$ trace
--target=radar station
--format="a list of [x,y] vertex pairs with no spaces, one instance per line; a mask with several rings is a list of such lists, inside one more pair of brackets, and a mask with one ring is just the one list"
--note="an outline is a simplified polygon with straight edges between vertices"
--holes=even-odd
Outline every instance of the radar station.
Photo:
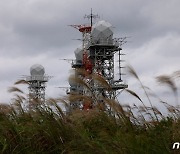
[[[90,96],[92,92],[98,99],[91,102],[86,102],[82,101],[76,102],[70,102],[72,108],[90,109],[98,103],[101,102],[100,98],[116,99],[119,91],[124,89],[129,86],[123,82],[122,77],[122,66],[121,62],[122,62],[121,56],[124,55],[121,51],[122,51],[122,45],[125,41],[126,37],[122,38],[113,38],[113,29],[112,25],[108,22],[104,20],[97,21],[96,23],[93,23],[92,19],[98,16],[93,15],[91,9],[91,14],[87,16],[90,20],[90,24],[84,25],[70,25],[79,30],[82,34],[82,46],[77,48],[74,53],[76,58],[71,67],[75,70],[80,69],[84,69],[89,75],[83,75],[75,72],[75,76],[80,78],[86,83],[90,84],[91,92],[90,92],[85,88],[81,85],[75,82],[69,82],[70,86],[70,92],[67,94],[77,94],[81,95]],[[105,80],[109,85],[111,90],[108,90],[102,86],[99,85],[92,77],[88,77],[94,74],[99,76]],[[118,70],[119,78],[115,80],[115,55],[118,56]]]
[[38,100],[42,102],[45,102],[45,96],[46,84],[50,78],[49,76],[45,75],[45,70],[43,66],[39,64],[34,64],[36,65],[32,65],[30,69],[30,76],[28,76],[27,75],[26,80],[29,84],[29,101]]

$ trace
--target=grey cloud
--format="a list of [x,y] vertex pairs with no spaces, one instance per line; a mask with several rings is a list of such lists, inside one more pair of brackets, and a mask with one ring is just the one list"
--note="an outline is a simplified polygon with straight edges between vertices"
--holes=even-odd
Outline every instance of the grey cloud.
[[[29,67],[35,63],[39,63],[43,65],[47,71],[47,74],[55,76],[48,84],[47,94],[48,96],[53,95],[53,96],[58,95],[58,90],[54,88],[56,86],[67,85],[68,70],[71,68],[68,63],[57,60],[60,58],[74,58],[74,51],[81,42],[72,39],[81,38],[81,34],[76,30],[68,26],[71,24],[81,24],[89,22],[88,20],[83,18],[84,15],[90,13],[90,8],[93,8],[94,14],[98,13],[102,19],[109,21],[114,27],[115,37],[131,36],[131,38],[127,39],[129,42],[123,46],[123,51],[127,54],[125,58],[129,63],[133,65],[142,79],[150,84],[152,83],[151,78],[158,74],[171,72],[180,67],[179,62],[179,53],[180,48],[179,44],[180,36],[180,29],[179,25],[180,21],[179,14],[179,0],[163,0],[150,1],[138,0],[107,0],[106,2],[102,0],[94,0],[90,1],[78,0],[77,1],[71,0],[33,0],[29,1],[19,0],[1,0],[0,3],[0,57],[1,62],[0,71],[1,75],[0,82],[4,82],[2,88],[6,89],[6,84],[12,84],[15,79],[21,75],[29,74]],[[133,84],[128,76],[127,76],[124,78],[130,81],[130,88]],[[7,95],[4,90],[0,95]],[[54,95],[52,90],[56,91]]]

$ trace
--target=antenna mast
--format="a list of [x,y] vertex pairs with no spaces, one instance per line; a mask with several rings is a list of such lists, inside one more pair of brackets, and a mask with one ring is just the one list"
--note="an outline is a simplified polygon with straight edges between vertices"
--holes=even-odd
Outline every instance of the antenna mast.
[[93,19],[99,18],[99,15],[97,13],[96,15],[92,13],[92,7],[91,9],[91,13],[89,15],[85,15],[84,18],[86,18],[90,19],[90,24],[92,28],[93,23]]

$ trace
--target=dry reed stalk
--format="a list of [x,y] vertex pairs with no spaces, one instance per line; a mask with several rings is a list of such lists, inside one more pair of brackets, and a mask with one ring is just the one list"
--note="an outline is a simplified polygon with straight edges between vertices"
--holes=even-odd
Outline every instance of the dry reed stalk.
[[125,112],[123,108],[120,104],[121,103],[119,103],[116,101],[112,99],[104,98],[103,101],[111,107],[114,112],[115,110],[115,115],[116,113],[119,114],[120,112],[121,116],[125,116]]
[[[57,103],[61,100],[59,99],[49,98],[49,100],[48,98],[46,102],[51,105],[55,106],[57,111],[58,111],[59,115],[63,117],[63,119],[65,119],[65,115],[62,110],[61,107],[60,108],[58,104]],[[63,102],[65,102],[64,100]],[[62,100],[61,101],[62,103]]]
[[156,77],[156,79],[159,83],[164,84],[165,84],[172,89],[172,90],[176,95],[177,91],[177,88],[175,84],[175,83],[170,76],[165,75],[161,75],[161,76]]
[[26,101],[27,100],[24,96],[16,94],[15,93],[15,97],[22,102]]
[[180,70],[173,72],[172,77],[176,79],[179,78],[180,78]]
[[75,73],[78,75],[84,76],[88,76],[90,74],[83,68],[77,68],[76,70],[75,68]]
[[69,106],[68,102],[65,101],[65,99],[59,98],[55,99],[58,101],[56,102],[60,102],[63,103],[66,107],[70,107]]
[[139,96],[133,91],[129,89],[125,89],[125,91],[129,93],[133,96],[137,98],[137,99],[141,101],[141,102],[144,106],[145,108],[145,106],[143,102]]
[[92,97],[96,102],[97,100],[97,99],[95,95],[93,90],[91,88],[89,84],[87,83],[82,79],[74,75],[71,75],[69,78],[69,82],[72,82],[78,85],[78,84],[86,88],[90,93]]
[[147,112],[147,109],[143,107],[145,106],[139,106],[139,111],[141,112],[145,112],[143,113]]
[[157,82],[159,82],[161,84],[167,85],[169,88],[170,86],[170,88],[173,92],[176,100],[176,104],[178,107],[178,96],[177,87],[174,80],[173,81],[173,77],[166,75],[162,75],[157,77],[156,78]]
[[6,115],[11,113],[12,111],[12,107],[9,105],[4,103],[0,103],[0,112],[1,114],[5,114]]
[[25,80],[19,80],[15,82],[14,85],[21,84],[30,84]]
[[110,91],[111,90],[111,86],[110,85],[103,77],[99,75],[94,73],[94,74],[91,75],[92,79],[95,79],[93,80],[98,81],[96,82],[104,88]]
[[91,101],[92,103],[93,100],[91,96],[77,95],[79,94],[75,95],[69,95],[68,98],[69,101],[72,102],[80,100],[81,101]]
[[152,108],[152,109],[158,116],[159,114],[162,119],[165,118],[161,112],[155,107]]
[[79,84],[85,87],[90,91],[91,91],[91,89],[88,84],[84,81],[82,80],[84,79],[81,79],[78,77],[74,75],[71,75],[69,78],[69,82],[73,82],[74,83]]
[[13,92],[18,92],[23,94],[24,92],[18,88],[16,87],[10,87],[8,90],[8,92],[12,93]]
[[24,114],[25,113],[23,108],[22,105],[21,99],[20,101],[18,98],[14,98],[13,101],[13,103],[11,104],[13,108],[17,111],[19,111],[20,114]]
[[36,98],[38,99],[31,99],[31,97],[30,97],[28,106],[29,110],[37,109],[37,108],[41,106],[39,105],[43,105],[44,101],[43,103],[40,99]]
[[[151,101],[146,90],[144,85],[142,83],[140,79],[132,66],[128,65],[130,66],[127,66],[128,70],[128,72],[138,80],[142,88],[143,89],[146,96],[148,100],[151,107],[152,109],[153,107],[152,102]],[[158,118],[155,112],[153,112],[156,119],[158,122]],[[153,120],[152,114],[151,117]],[[145,106],[144,103],[143,105]]]

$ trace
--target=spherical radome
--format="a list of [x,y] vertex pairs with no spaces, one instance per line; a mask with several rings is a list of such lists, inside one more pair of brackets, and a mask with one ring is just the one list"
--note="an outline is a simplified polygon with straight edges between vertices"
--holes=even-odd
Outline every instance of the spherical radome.
[[31,66],[30,71],[31,76],[43,76],[45,74],[45,70],[43,66],[39,64],[34,64],[36,65]]
[[82,48],[79,47],[74,51],[75,55],[77,61],[80,60],[82,61],[83,57],[83,52]]
[[96,42],[103,40],[101,41],[112,40],[113,34],[112,25],[110,23],[103,20],[101,21],[99,21],[93,25],[91,33],[92,39],[95,43]]

